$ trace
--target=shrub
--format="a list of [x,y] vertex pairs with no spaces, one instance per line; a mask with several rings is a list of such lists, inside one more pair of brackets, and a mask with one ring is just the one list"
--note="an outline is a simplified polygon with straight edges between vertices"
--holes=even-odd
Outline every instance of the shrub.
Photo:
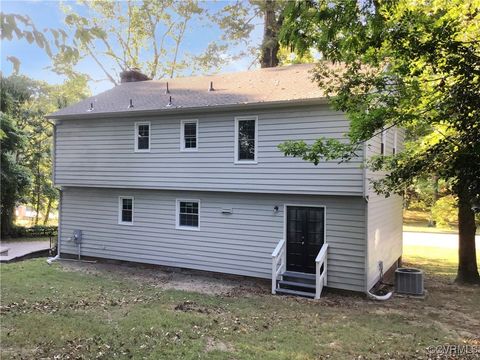
[[58,228],[57,226],[52,226],[36,225],[38,226],[27,227],[19,226],[13,226],[9,237],[15,238],[24,237],[34,237],[56,235]]
[[457,198],[452,195],[447,195],[447,196],[440,198],[433,206],[431,210],[433,219],[439,227],[449,227],[449,225],[456,223],[458,220],[458,209]]

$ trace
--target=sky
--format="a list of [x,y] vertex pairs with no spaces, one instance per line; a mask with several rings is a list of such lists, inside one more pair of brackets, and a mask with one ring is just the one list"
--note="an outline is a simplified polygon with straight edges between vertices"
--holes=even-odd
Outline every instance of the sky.
[[[29,44],[25,39],[19,40],[14,38],[11,42],[7,40],[1,42],[1,69],[4,75],[9,76],[13,71],[13,67],[10,61],[6,61],[8,56],[14,56],[21,60],[20,73],[35,79],[45,81],[52,84],[62,83],[65,79],[49,69],[51,61],[44,51],[33,44]],[[1,0],[0,4],[2,13],[12,13],[29,16],[39,31],[48,28],[65,28],[63,21],[64,17],[58,1],[33,0],[29,1],[15,0]],[[185,52],[199,54],[212,41],[217,40],[222,32],[215,26],[192,22],[186,30],[185,39],[180,50],[181,57]],[[105,79],[104,75],[99,67],[91,59],[85,59],[78,65],[77,70],[89,73],[92,78],[98,81],[88,83],[93,95],[109,89],[114,85]],[[226,72],[246,70],[253,59],[241,59],[231,62],[220,71]],[[220,9],[228,2],[224,1],[206,1],[206,6],[212,11]],[[64,1],[63,3],[72,6],[79,14],[84,16],[88,15],[85,9],[72,1]],[[252,34],[252,42],[260,43],[262,34],[261,26],[257,26]]]

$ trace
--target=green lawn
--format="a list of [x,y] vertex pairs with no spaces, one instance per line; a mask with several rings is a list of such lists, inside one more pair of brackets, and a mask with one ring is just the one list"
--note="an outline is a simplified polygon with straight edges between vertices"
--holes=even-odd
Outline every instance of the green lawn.
[[208,295],[177,290],[166,290],[156,287],[150,282],[127,276],[123,273],[95,271],[89,272],[67,270],[65,264],[57,263],[49,267],[42,258],[1,266],[1,358],[32,359],[46,358],[65,359],[110,359],[115,358],[180,359],[321,359],[328,357],[332,359],[376,358],[381,359],[395,358],[399,359],[426,358],[425,348],[430,345],[465,342],[478,345],[478,329],[480,317],[480,288],[461,287],[451,284],[455,270],[454,255],[441,251],[433,254],[429,249],[407,249],[404,259],[410,264],[424,268],[428,273],[426,284],[430,293],[424,301],[396,297],[387,302],[374,302],[358,296],[329,293],[319,301],[268,295],[268,284],[263,292],[249,292],[242,288],[225,295]]

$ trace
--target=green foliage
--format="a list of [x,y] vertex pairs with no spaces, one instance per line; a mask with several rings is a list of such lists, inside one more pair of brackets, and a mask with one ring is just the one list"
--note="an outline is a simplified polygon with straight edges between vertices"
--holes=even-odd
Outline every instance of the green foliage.
[[58,226],[35,225],[31,227],[17,226],[13,226],[10,235],[13,238],[27,238],[44,237],[56,235],[58,230]]
[[22,76],[12,75],[8,77],[1,77],[2,144],[2,214],[8,214],[2,217],[2,234],[7,235],[12,226],[15,206],[21,203],[29,204],[36,212],[35,225],[39,222],[41,213],[45,213],[44,222],[48,222],[48,214],[55,208],[58,194],[52,183],[52,143],[53,127],[51,123],[45,119],[45,115],[74,102],[86,96],[86,77],[73,78],[62,85],[50,85]]
[[26,139],[25,135],[15,124],[14,120],[8,115],[2,112],[0,115],[0,123],[2,136],[0,141],[1,155],[0,161],[1,200],[1,206],[0,210],[1,220],[1,233],[2,237],[9,235],[13,223],[15,206],[19,202],[23,200],[28,191],[31,179],[31,174],[28,168],[19,161],[18,153],[24,149],[26,145]]
[[[372,1],[360,2],[351,0],[327,2],[292,2],[287,6],[281,37],[283,43],[301,53],[313,48],[319,49],[325,59],[343,63],[340,67],[319,66],[315,78],[328,94],[335,109],[345,111],[351,122],[350,143],[344,150],[351,153],[351,147],[357,147],[384,129],[395,126],[419,130],[420,134],[412,134],[412,144],[401,154],[373,159],[370,165],[374,170],[388,170],[391,174],[375,184],[377,190],[384,193],[395,192],[402,193],[416,178],[436,172],[442,179],[450,179],[454,188],[461,179],[461,188],[467,188],[471,198],[480,195],[480,100],[480,41],[480,14],[477,1],[465,3],[459,0],[449,1],[423,1],[417,2],[406,0],[381,3]],[[298,146],[290,143],[282,148],[286,153],[304,157],[315,162],[330,156],[331,150],[321,146]]]
[[438,227],[448,227],[452,224],[456,222],[458,215],[458,199],[452,195],[448,195],[438,200],[433,206],[432,209],[432,217]]
[[[2,40],[25,39],[43,49],[52,60],[52,70],[71,79],[81,76],[91,80],[89,73],[80,72],[78,65],[86,58],[92,60],[110,82],[118,84],[120,71],[133,68],[138,68],[152,79],[160,79],[188,73],[216,72],[223,66],[239,58],[256,54],[259,49],[258,44],[251,44],[249,39],[264,6],[262,1],[227,3],[220,11],[212,12],[204,1],[188,0],[98,1],[88,1],[82,0],[75,3],[61,3],[60,7],[64,14],[64,29],[47,28],[42,32],[37,30],[34,24],[28,16],[1,13],[2,31]],[[211,26],[212,22],[219,26],[221,33],[219,37],[204,47],[199,53],[193,54],[184,49],[185,35],[189,32]],[[20,68],[20,59],[11,56],[7,58],[13,63],[16,71]]]
[[289,50],[287,47],[283,46],[284,47],[280,47],[278,54],[279,62],[281,66],[286,65],[294,64],[315,63],[315,57],[312,51],[304,53],[303,55],[297,54]]
[[[382,2],[376,1],[336,0],[326,1],[291,1],[284,12],[285,18],[280,37],[283,44],[303,53],[313,47],[319,51],[325,60],[333,61],[338,66],[328,66],[324,62],[317,67],[315,78],[329,98],[334,109],[345,112],[350,120],[349,144],[345,145],[345,154],[352,153],[370,139],[391,128],[406,128],[409,141],[404,150],[394,155],[373,157],[367,165],[374,171],[383,170],[387,175],[373,182],[374,191],[381,194],[402,193],[417,179],[435,174],[451,184],[453,192],[459,199],[459,227],[460,249],[457,281],[463,283],[480,283],[475,254],[475,216],[472,210],[472,203],[480,201],[480,0],[398,0]],[[316,162],[330,156],[331,147],[288,143],[283,146],[283,152]],[[338,143],[333,149],[338,152]]]
[[[53,55],[51,43],[53,42],[57,48],[62,49],[62,53],[69,54],[75,53],[75,49],[66,44],[67,34],[64,30],[48,28],[41,31],[38,30],[35,25],[29,17],[18,14],[6,14],[0,11],[0,25],[1,29],[0,36],[1,40],[6,40],[11,41],[15,38],[19,40],[24,39],[31,44],[35,43],[39,48],[43,49],[48,56],[52,57]],[[14,70],[14,74],[19,74],[21,61],[13,56],[7,56],[7,60],[13,63]],[[49,39],[49,35],[52,35],[53,41]]]

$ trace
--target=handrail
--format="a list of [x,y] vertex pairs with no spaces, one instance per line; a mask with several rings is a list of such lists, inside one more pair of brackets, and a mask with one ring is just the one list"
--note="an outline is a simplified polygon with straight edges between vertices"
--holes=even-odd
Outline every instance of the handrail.
[[277,280],[281,273],[285,271],[286,267],[286,245],[285,238],[279,241],[276,247],[272,253],[272,294],[276,293],[277,284]]
[[[315,260],[316,264],[316,274],[315,278],[316,282],[316,287],[315,300],[320,298],[323,287],[327,285],[327,258],[328,244],[324,243],[321,248]],[[320,273],[322,266],[323,264],[323,271]]]
[[277,257],[282,249],[285,243],[285,241],[283,238],[277,245],[273,252],[272,253],[272,258],[275,257]]
[[322,262],[324,259],[326,255],[328,247],[328,244],[323,244],[315,260],[315,262]]

